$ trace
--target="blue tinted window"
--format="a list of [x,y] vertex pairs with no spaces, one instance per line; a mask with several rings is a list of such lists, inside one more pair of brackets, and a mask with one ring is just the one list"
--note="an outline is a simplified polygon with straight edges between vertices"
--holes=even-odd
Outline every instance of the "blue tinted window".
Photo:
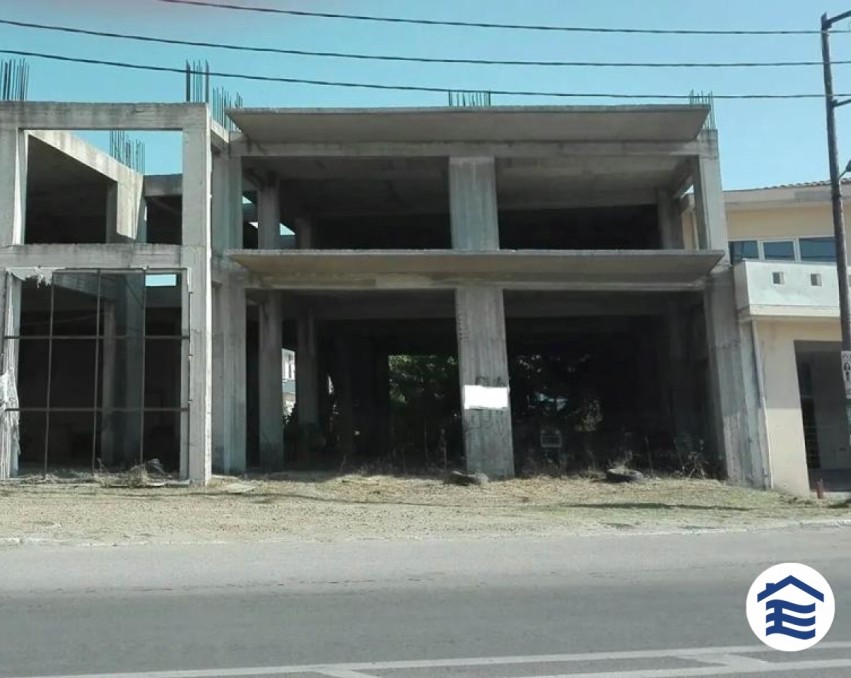
[[835,240],[831,237],[820,237],[816,238],[800,238],[800,253],[802,261],[829,262],[835,262],[836,258]]
[[757,242],[754,240],[745,240],[743,241],[734,241],[730,242],[730,252],[731,262],[735,264],[745,259],[759,259]]
[[794,245],[793,241],[772,241],[763,243],[764,258],[767,260],[782,260],[795,261]]

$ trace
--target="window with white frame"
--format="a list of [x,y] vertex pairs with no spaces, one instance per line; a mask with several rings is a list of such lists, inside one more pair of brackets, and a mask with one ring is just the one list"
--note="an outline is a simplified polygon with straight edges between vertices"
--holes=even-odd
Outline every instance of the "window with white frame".
[[833,236],[809,237],[759,240],[753,239],[729,241],[731,263],[735,264],[745,260],[794,261],[831,263],[836,261],[835,242]]

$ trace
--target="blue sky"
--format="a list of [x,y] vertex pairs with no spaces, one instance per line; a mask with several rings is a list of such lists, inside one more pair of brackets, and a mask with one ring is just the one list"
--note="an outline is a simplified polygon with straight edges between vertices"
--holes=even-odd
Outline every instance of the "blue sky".
[[[167,5],[153,0],[4,0],[0,5],[0,17],[168,37],[317,50],[504,59],[675,61],[782,60],[820,60],[819,36],[719,37],[575,34],[396,25],[267,15]],[[719,94],[822,92],[820,68],[662,70],[421,65],[266,55],[151,45],[0,26],[0,42],[7,48],[179,67],[188,59],[210,60],[212,70],[331,80],[410,84],[472,90],[498,89],[677,94],[698,90]],[[310,10],[472,21],[668,28],[818,28],[821,11],[835,14],[851,8],[849,0],[824,0],[816,4],[803,0],[750,0],[710,2],[671,0],[357,0],[231,0],[237,3]],[[823,102],[822,101],[717,102],[725,188],[739,188],[824,179],[827,173]],[[31,58],[30,99],[89,101],[180,101],[183,94],[183,76],[53,62]],[[440,94],[377,91],[227,80],[213,83],[242,94],[248,106],[444,106],[447,97]],[[177,135],[138,135],[147,142],[147,172],[173,171],[180,155]],[[841,156],[851,158],[851,109],[839,112]],[[834,59],[851,59],[851,33],[833,38]],[[561,99],[496,97],[494,104],[559,104]],[[851,66],[835,67],[836,90],[851,93]],[[575,100],[577,104],[604,103],[598,100]]]

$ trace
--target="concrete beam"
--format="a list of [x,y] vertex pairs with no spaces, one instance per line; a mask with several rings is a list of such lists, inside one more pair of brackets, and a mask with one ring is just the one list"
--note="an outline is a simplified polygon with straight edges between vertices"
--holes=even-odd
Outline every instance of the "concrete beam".
[[149,269],[153,271],[176,271],[185,267],[185,261],[179,246],[173,245],[145,244],[75,244],[73,245],[13,245],[0,247],[0,268],[13,269],[34,269],[39,268],[49,270],[76,269],[81,270],[114,269]]
[[[657,202],[657,191],[651,188],[624,190],[587,191],[557,190],[545,193],[537,188],[532,197],[511,189],[499,188],[499,213],[518,211],[541,210],[554,210],[603,207],[652,205]],[[349,209],[345,205],[335,204],[326,200],[323,204],[313,203],[311,207],[311,215],[318,219],[335,219],[340,218],[353,219],[358,217],[367,220],[374,216],[376,212],[364,212],[358,209]],[[414,215],[430,215],[439,214],[440,200],[427,205],[421,201],[405,207],[388,206],[380,208],[380,216],[398,216],[401,222]],[[285,212],[284,221],[298,219],[291,212],[289,217]]]
[[142,175],[76,135],[66,131],[48,130],[33,130],[28,132],[29,136],[37,139],[68,156],[92,170],[115,182],[134,178],[141,178]]
[[211,137],[212,147],[219,151],[227,151],[229,147],[230,135],[229,131],[215,120],[210,120]]
[[[376,292],[372,294],[311,295],[310,302],[316,320],[422,319],[451,319],[455,317],[453,297],[446,292],[441,292],[439,297],[431,297],[432,293],[415,293],[400,294]],[[585,299],[568,299],[550,298],[537,294],[528,296],[524,294],[522,298],[513,298],[509,295],[505,300],[505,313],[507,318],[577,317],[662,315],[667,309],[667,295],[595,295]],[[282,311],[284,319],[296,317],[301,300],[290,294],[285,297],[282,303]]]
[[270,158],[277,157],[526,157],[575,157],[579,156],[616,158],[625,156],[644,157],[686,157],[700,155],[704,149],[700,141],[686,142],[475,142],[364,142],[332,143],[254,142],[242,135],[231,135],[231,154],[242,157]]
[[275,252],[245,250],[228,252],[229,256],[255,275],[248,285],[269,289],[449,289],[463,285],[503,286],[507,289],[640,290],[684,290],[701,288],[705,276],[723,256],[723,252],[624,250],[602,251],[568,251],[534,250],[512,251],[439,250],[417,251],[395,250],[357,251],[336,250],[316,252],[289,250]]
[[0,123],[26,130],[148,130],[179,131],[192,126],[199,120],[208,118],[207,104],[184,103],[178,104],[144,103],[79,103],[57,102],[0,102]]
[[182,174],[172,174],[168,175],[146,175],[144,178],[144,197],[149,198],[162,197],[181,196],[183,192],[183,178]]

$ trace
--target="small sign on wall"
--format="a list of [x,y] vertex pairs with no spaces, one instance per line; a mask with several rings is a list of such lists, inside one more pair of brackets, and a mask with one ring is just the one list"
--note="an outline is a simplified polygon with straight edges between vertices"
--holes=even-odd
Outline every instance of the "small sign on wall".
[[851,399],[851,351],[841,351],[841,362],[842,374],[846,397],[846,399]]
[[466,410],[507,410],[509,407],[509,389],[506,387],[492,387],[476,385],[465,385],[463,392],[463,408]]

